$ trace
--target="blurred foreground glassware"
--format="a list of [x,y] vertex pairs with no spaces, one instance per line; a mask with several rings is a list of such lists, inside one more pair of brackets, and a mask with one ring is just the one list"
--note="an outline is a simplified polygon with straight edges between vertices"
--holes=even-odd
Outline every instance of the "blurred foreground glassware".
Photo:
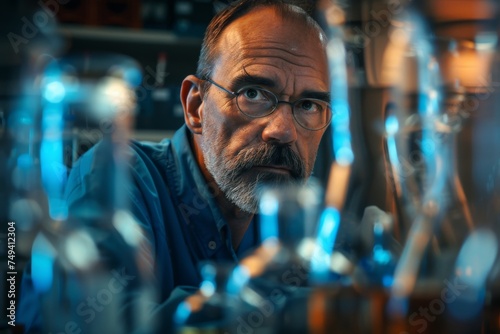
[[[0,117],[2,121],[0,127],[0,195],[1,199],[0,214],[3,222],[16,221],[17,239],[16,243],[19,265],[29,253],[33,237],[36,233],[40,222],[47,213],[44,204],[45,198],[41,184],[38,152],[40,141],[40,98],[37,83],[45,67],[52,59],[60,54],[63,44],[55,33],[55,21],[40,9],[28,4],[13,4],[7,4],[0,16],[2,26],[0,31],[5,38],[0,45],[1,58],[0,63],[2,70],[0,74],[1,89],[0,96]],[[37,28],[27,19],[33,17],[46,18],[45,23]],[[30,32],[36,29],[28,40],[20,36],[24,32]]]
[[[357,73],[354,67],[353,54],[347,55],[345,39],[345,1],[319,1],[318,6],[328,39],[327,50],[330,72],[332,104],[335,114],[332,120],[332,136],[334,160],[332,164],[325,196],[325,208],[322,213],[314,242],[309,276],[312,286],[307,297],[302,301],[307,319],[307,331],[311,333],[371,333],[381,329],[384,322],[382,305],[387,296],[382,292],[383,282],[392,280],[393,258],[386,239],[392,230],[386,219],[379,219],[382,215],[365,214],[363,222],[355,221],[345,215],[347,206],[357,202],[348,196],[354,193],[350,187],[359,175],[352,175],[359,173],[356,164],[363,164],[363,148],[355,145],[363,142],[361,133],[356,127],[356,114],[352,116],[349,102],[350,84],[358,84],[352,75]],[[298,326],[288,326],[299,334]]]
[[[481,226],[485,226],[489,229],[488,233],[496,239],[497,252],[492,248],[483,250],[490,256],[495,257],[493,268],[486,279],[486,289],[484,298],[486,306],[484,317],[484,332],[500,333],[500,258],[498,250],[498,243],[500,239],[500,138],[497,130],[500,126],[500,113],[499,109],[500,95],[498,88],[500,80],[500,5],[496,2],[495,25],[496,30],[488,35],[487,44],[489,52],[493,47],[494,55],[486,86],[469,99],[475,102],[480,101],[477,109],[472,109],[470,120],[472,124],[471,138],[473,142],[472,148],[473,164],[471,169],[473,178],[473,189],[474,199],[471,203],[474,209],[473,213],[474,217]],[[475,285],[481,285],[480,277]],[[481,257],[476,255],[475,260]]]
[[241,289],[248,278],[248,274],[244,267],[228,263],[215,263],[209,262],[203,264],[200,269],[202,280],[199,289],[195,294],[190,296],[178,306],[173,316],[176,334],[203,333],[218,333],[222,334],[231,333],[243,333],[241,318],[238,317],[241,312],[242,305],[240,298]]
[[268,333],[303,332],[307,327],[304,316],[305,306],[303,302],[307,297],[309,281],[310,260],[313,255],[319,217],[323,203],[322,188],[315,179],[311,179],[305,184],[294,184],[277,187],[264,187],[260,196],[260,210],[259,214],[262,244],[253,253],[241,260],[240,267],[249,275],[240,293],[241,305],[239,313],[239,326],[245,330],[256,331],[260,333]]
[[[459,56],[451,63],[442,48],[437,48],[444,41],[432,33],[424,22],[420,6],[413,5],[393,22],[389,35],[389,43],[385,55],[385,73],[393,85],[385,111],[385,151],[390,171],[390,179],[395,196],[398,222],[396,236],[403,246],[403,251],[397,265],[388,308],[389,316],[404,321],[406,330],[412,332],[448,332],[461,333],[480,332],[482,328],[481,310],[483,306],[486,277],[491,269],[498,247],[496,238],[491,236],[491,230],[475,214],[474,195],[469,190],[467,196],[463,184],[463,166],[469,164],[478,166],[477,156],[468,158],[465,149],[475,142],[463,129],[469,129],[471,120],[464,116],[465,103],[470,95],[470,90],[480,88],[463,86],[471,82],[477,83],[481,80],[466,80],[458,66]],[[486,64],[474,64],[479,71]],[[456,50],[450,48],[458,42],[448,44],[448,50]],[[443,76],[442,66],[446,67],[446,76]],[[478,257],[479,252],[484,252],[483,256]]]
[[[150,333],[154,324],[148,323],[149,310],[154,300],[153,259],[149,245],[140,225],[128,210],[128,187],[130,183],[128,141],[133,124],[135,108],[135,98],[134,87],[140,82],[141,76],[140,68],[134,60],[124,56],[112,54],[87,54],[80,56],[69,56],[49,64],[40,80],[41,102],[41,134],[39,150],[41,180],[47,200],[49,215],[41,227],[41,232],[34,241],[32,252],[32,275],[34,286],[41,299],[43,330],[49,332],[80,331],[84,333],[104,332],[109,333],[123,333],[127,332]],[[75,166],[75,159],[92,146],[94,161],[81,161],[92,165],[92,172],[82,180],[83,194],[76,194],[78,199],[68,207],[64,192],[70,168]],[[96,135],[91,143],[83,136],[90,131]],[[66,194],[71,199],[75,194]]]
[[5,315],[0,321],[0,332],[22,331],[24,317],[20,305],[22,292],[21,276],[29,261],[32,243],[41,225],[48,215],[45,196],[41,182],[39,153],[40,137],[40,102],[37,82],[46,64],[59,55],[64,45],[55,33],[56,26],[52,16],[44,12],[42,8],[31,2],[6,2],[0,14],[0,33],[3,37],[0,43],[0,209],[0,246],[0,260],[5,264],[0,270],[0,290],[7,292],[15,285],[14,293],[0,301],[0,307]]
[[[392,235],[392,217],[376,207],[367,207],[355,236],[360,247],[356,258],[349,257],[341,251],[336,249],[330,251],[324,265],[320,279],[316,279],[307,301],[307,309],[308,329],[310,333],[399,333],[402,328],[399,323],[391,322],[386,315],[386,307],[389,297],[389,290],[392,284],[397,251]],[[320,222],[323,226],[325,216],[332,215],[328,219],[337,226],[340,224],[338,214],[333,214],[326,209]],[[325,270],[329,272],[326,280],[324,276]],[[318,274],[313,272],[313,278]],[[336,235],[336,231],[330,234]]]

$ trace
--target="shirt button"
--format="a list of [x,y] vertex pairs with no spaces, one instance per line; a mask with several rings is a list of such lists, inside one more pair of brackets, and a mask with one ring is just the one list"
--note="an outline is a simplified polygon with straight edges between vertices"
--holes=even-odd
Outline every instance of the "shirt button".
[[215,241],[210,241],[208,244],[209,249],[213,250],[216,249],[217,245]]

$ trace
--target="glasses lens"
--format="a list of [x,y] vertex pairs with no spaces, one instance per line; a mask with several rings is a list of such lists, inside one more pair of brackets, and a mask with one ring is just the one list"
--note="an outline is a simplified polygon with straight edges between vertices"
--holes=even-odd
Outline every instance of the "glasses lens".
[[269,91],[256,87],[251,87],[245,87],[238,91],[237,103],[241,111],[245,114],[252,117],[261,117],[271,113],[277,103],[277,99],[275,95]]
[[324,128],[330,121],[331,117],[331,113],[330,108],[328,103],[324,101],[315,99],[302,99],[295,102],[294,107],[294,114],[296,119],[299,124],[308,129],[314,130]]

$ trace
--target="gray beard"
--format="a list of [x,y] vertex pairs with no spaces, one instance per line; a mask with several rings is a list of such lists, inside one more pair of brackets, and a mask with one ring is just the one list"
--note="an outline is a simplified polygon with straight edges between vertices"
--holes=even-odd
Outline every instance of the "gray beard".
[[212,176],[220,189],[225,195],[228,200],[244,211],[250,213],[257,213],[259,203],[258,199],[259,177],[252,181],[247,179],[243,179],[237,176],[234,170],[228,169],[231,168],[220,155],[222,153],[217,154],[213,145],[206,145],[206,141],[203,141],[202,146],[206,168]]
[[[228,200],[242,210],[249,213],[258,213],[259,209],[259,202],[261,190],[266,186],[280,186],[305,182],[310,173],[306,168],[300,158],[289,148],[279,148],[274,145],[264,143],[257,148],[245,149],[232,159],[226,159],[224,155],[224,150],[219,147],[219,143],[210,146],[204,139],[201,146],[204,153],[205,165],[217,184]],[[275,161],[285,165],[292,169],[292,176],[286,176],[268,172],[260,172],[253,176],[249,170],[254,165],[264,164],[269,163],[270,159],[277,159]]]

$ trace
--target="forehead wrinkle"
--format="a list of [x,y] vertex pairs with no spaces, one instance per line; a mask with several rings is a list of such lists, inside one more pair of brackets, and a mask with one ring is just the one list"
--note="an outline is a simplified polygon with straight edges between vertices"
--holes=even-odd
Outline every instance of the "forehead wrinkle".
[[[278,47],[257,47],[253,48],[243,48],[241,51],[241,56],[243,59],[248,58],[268,58],[266,59],[276,58],[284,61],[295,66],[307,68],[315,68],[315,66],[305,64],[302,60],[307,59],[314,60],[314,58],[304,54],[293,53],[292,51],[288,50]],[[285,53],[285,55],[275,54],[269,54],[270,49],[272,51],[276,51]]]
[[[261,63],[257,61],[253,60],[252,60],[247,64],[243,64],[242,69],[242,70],[246,71],[250,75],[252,75],[252,67],[250,67],[254,65],[257,66],[265,66],[269,68],[273,68],[273,67],[279,70],[283,70],[282,66],[280,66],[277,64],[271,64],[264,62]],[[305,73],[298,73],[294,72],[295,75],[300,77],[305,78],[317,79],[315,73],[303,72]],[[275,81],[279,81],[280,75],[276,73],[272,72],[268,72],[265,76]],[[288,73],[289,71],[286,72],[290,75],[284,76],[286,77],[286,81],[291,80],[290,76],[293,73]],[[258,75],[262,76],[262,74],[258,74]]]
[[275,40],[276,36],[270,37],[263,32],[256,31],[254,34],[247,35],[249,31],[255,31],[253,26],[249,26],[248,21],[238,26],[238,19],[227,28],[222,37],[218,42],[219,53],[223,50],[238,50],[241,52],[233,53],[233,57],[238,55],[243,58],[246,56],[251,57],[253,52],[258,51],[257,56],[262,55],[268,57],[269,55],[265,52],[271,50],[281,52],[296,59],[291,62],[297,66],[297,58],[314,59],[313,57],[307,55],[310,48],[314,47],[321,51],[326,56],[326,50],[321,33],[308,26],[304,26],[303,22],[298,22],[304,29],[309,32],[310,38],[303,38],[297,39],[297,36],[291,36],[289,32],[286,28],[291,22],[285,18],[278,17],[278,22],[275,22],[275,29],[279,30],[282,35],[282,40]]
[[248,38],[236,31],[230,36],[228,35],[227,42],[234,47],[240,46],[241,50],[264,50],[269,49],[287,53],[294,57],[305,57],[310,51],[311,47],[316,48],[326,54],[326,48],[319,38],[312,33],[309,39],[304,36],[298,40],[295,36],[284,35],[281,40],[277,40],[268,36],[253,36],[253,38]]
[[[254,66],[261,66],[269,68],[275,68],[282,71],[285,70],[285,72],[298,76],[315,78],[315,73],[311,73],[310,71],[305,71],[303,74],[302,71],[298,71],[297,69],[291,70],[286,70],[285,66],[292,63],[286,62],[289,64],[272,64],[264,61],[260,62],[256,59],[249,59],[242,62],[242,68],[246,71],[250,71],[249,74],[252,74],[251,68]],[[304,69],[315,69],[314,67],[301,64],[293,64],[296,66],[300,67]],[[269,73],[266,76],[272,75],[274,77],[279,77],[279,75],[274,73]],[[283,59],[279,57],[271,57],[273,58],[277,58],[281,60]],[[266,58],[271,58],[270,56]]]
[[[290,33],[289,26],[294,22],[281,17],[276,17],[268,13],[257,18],[241,18],[232,23],[225,31],[218,43],[218,51],[219,55],[216,62],[219,73],[234,76],[235,73],[249,71],[249,75],[256,72],[252,71],[253,65],[258,66],[256,71],[260,72],[267,67],[271,73],[273,68],[279,69],[275,74],[267,73],[279,80],[281,71],[285,71],[285,75],[294,75],[313,80],[312,84],[318,85],[322,89],[328,89],[328,77],[324,77],[328,70],[325,46],[321,39],[321,34],[301,22],[297,23],[302,27],[298,32]],[[265,30],[255,28],[255,24],[259,22],[271,22],[272,26]],[[282,77],[284,87],[289,86],[291,78]],[[222,50],[237,50],[237,52],[226,52]],[[273,20],[268,20],[267,17],[273,17]],[[300,36],[295,35],[300,32]],[[294,86],[300,84],[296,82]]]
[[[269,69],[270,68],[276,68],[278,72],[269,71],[264,76],[269,78],[279,84],[281,78],[285,78],[285,83],[282,82],[283,87],[286,87],[290,80],[295,81],[294,88],[298,89],[297,85],[304,82],[304,79],[312,79],[312,83],[314,83],[319,86],[315,90],[328,90],[328,81],[323,81],[322,78],[323,74],[318,71],[313,67],[304,66],[300,64],[298,65],[305,69],[307,68],[311,68],[315,70],[314,72],[310,71],[297,71],[297,69],[291,70],[285,70],[286,75],[283,77],[279,74],[279,71],[284,71],[283,66],[280,66],[280,64],[272,64],[268,62],[263,61],[263,62],[256,61],[255,59],[249,59],[242,63],[242,71],[247,72],[250,76],[255,72],[251,70],[253,66],[264,66]],[[261,71],[257,71],[257,76],[262,76]],[[292,75],[296,77],[296,79],[292,79]],[[325,80],[329,80],[326,77]]]

